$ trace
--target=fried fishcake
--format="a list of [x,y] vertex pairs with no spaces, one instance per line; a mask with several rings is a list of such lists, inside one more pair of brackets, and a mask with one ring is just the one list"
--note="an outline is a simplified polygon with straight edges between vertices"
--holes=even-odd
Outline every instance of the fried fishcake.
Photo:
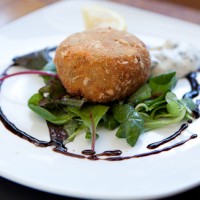
[[121,100],[130,95],[146,82],[149,76],[150,70],[150,58],[148,50],[142,41],[135,36],[129,33],[109,28],[100,28],[74,34],[65,39],[57,48],[54,60],[57,70],[58,75],[63,85],[71,95],[82,97],[91,102],[109,102],[119,100]]

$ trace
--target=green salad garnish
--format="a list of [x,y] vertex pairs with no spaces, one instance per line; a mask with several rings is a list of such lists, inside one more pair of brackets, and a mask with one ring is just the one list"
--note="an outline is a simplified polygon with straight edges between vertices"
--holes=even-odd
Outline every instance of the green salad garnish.
[[[113,102],[108,104],[92,103],[87,102],[82,98],[74,97],[67,93],[65,89],[62,85],[59,79],[55,76],[42,75],[45,85],[35,94],[29,99],[28,104],[29,108],[47,121],[57,126],[66,133],[65,144],[74,140],[74,139],[80,132],[85,131],[85,138],[90,139],[94,142],[99,136],[97,131],[98,127],[104,127],[105,129],[112,130],[116,129],[116,137],[125,139],[129,145],[134,146],[138,140],[139,136],[145,132],[179,122],[185,119],[194,119],[193,111],[197,109],[196,104],[189,98],[178,99],[173,91],[173,89],[177,84],[176,72],[172,72],[153,77],[150,77],[146,84],[145,84],[129,97],[119,102]],[[23,67],[31,66],[31,69],[34,69],[56,73],[56,69],[55,66],[44,51],[40,51],[39,53],[33,54],[35,58],[30,61],[30,53],[29,56],[29,63],[26,62],[26,55],[22,59],[18,57],[15,62],[20,64],[27,63]],[[32,66],[37,63],[37,68]]]

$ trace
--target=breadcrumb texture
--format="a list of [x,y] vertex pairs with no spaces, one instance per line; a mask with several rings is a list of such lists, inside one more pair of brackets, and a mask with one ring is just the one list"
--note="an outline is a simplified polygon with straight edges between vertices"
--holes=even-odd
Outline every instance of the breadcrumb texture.
[[117,100],[121,100],[130,95],[145,83],[150,73],[150,62],[151,64],[149,53],[142,41],[133,35],[129,33],[108,28],[96,29],[74,34],[65,39],[59,46],[56,51],[54,61],[56,65],[57,71],[62,83],[66,89],[68,93],[73,94],[71,95],[82,97],[91,102],[109,102]]

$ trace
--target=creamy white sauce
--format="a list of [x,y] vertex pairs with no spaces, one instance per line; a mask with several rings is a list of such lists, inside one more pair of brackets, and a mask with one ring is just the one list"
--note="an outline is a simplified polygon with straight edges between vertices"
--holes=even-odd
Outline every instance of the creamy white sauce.
[[149,49],[150,54],[151,58],[151,75],[157,75],[168,72],[172,71],[176,71],[176,74],[178,78],[184,77],[187,74],[192,71],[196,71],[200,66],[200,49],[189,44],[185,43],[176,43],[171,41],[167,41],[161,46],[154,48]]

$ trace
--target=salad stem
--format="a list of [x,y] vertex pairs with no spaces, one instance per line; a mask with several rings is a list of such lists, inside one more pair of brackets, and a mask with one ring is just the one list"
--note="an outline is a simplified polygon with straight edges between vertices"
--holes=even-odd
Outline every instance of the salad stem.
[[93,117],[92,112],[90,112],[90,117],[92,124],[92,140],[91,149],[94,153],[95,149],[95,148],[96,134],[96,130],[94,122],[94,118]]
[[49,76],[53,77],[58,78],[58,75],[53,73],[43,71],[33,70],[30,70],[26,71],[18,72],[14,73],[5,75],[1,77],[0,76],[0,81],[2,81],[13,76],[21,75],[26,74],[33,74],[42,75]]

